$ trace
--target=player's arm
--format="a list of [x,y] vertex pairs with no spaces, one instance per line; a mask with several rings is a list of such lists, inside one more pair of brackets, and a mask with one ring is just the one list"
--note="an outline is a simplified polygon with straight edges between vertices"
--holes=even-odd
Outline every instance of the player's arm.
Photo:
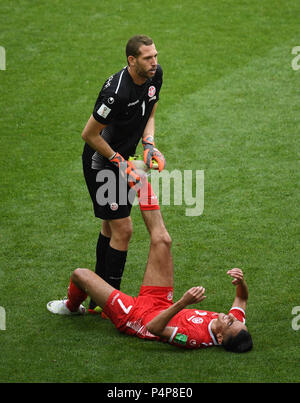
[[242,270],[237,268],[235,268],[230,270],[226,273],[229,275],[233,278],[232,283],[232,284],[236,286],[236,295],[232,305],[232,307],[239,307],[245,310],[246,308],[248,297],[248,287],[243,274]]
[[152,160],[154,160],[158,163],[158,167],[159,171],[163,170],[165,166],[165,159],[161,152],[155,147],[154,137],[155,131],[155,114],[157,106],[157,102],[153,107],[152,111],[145,128],[142,137],[142,144],[144,148],[144,163],[150,168],[152,168]]
[[157,103],[155,103],[152,110],[151,114],[145,127],[142,137],[143,140],[150,136],[154,141],[155,131],[155,114],[157,107]]
[[95,118],[91,115],[82,133],[82,137],[85,142],[96,151],[100,154],[109,159],[113,156],[115,152],[103,138],[98,134],[107,126],[95,120]]
[[149,322],[147,323],[146,327],[148,331],[157,336],[167,338],[171,338],[174,328],[172,327],[168,327],[167,325],[169,322],[176,314],[187,306],[192,304],[201,302],[205,298],[204,294],[206,289],[200,286],[198,287],[193,287],[184,293],[184,295],[176,302],[168,308],[160,313]]

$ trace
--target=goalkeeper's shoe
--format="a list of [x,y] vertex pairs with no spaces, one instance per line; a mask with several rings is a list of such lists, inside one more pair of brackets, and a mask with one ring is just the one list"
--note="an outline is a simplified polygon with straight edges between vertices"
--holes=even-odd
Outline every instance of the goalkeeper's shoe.
[[62,299],[64,300],[56,300],[48,302],[47,307],[47,309],[51,312],[55,314],[64,315],[81,315],[85,314],[86,311],[84,306],[82,305],[79,306],[78,310],[73,312],[69,310],[66,304],[67,303],[67,299]]

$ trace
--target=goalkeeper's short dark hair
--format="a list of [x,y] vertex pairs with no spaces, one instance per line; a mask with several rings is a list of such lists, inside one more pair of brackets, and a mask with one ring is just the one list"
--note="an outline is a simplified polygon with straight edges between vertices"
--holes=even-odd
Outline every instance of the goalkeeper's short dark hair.
[[126,47],[126,56],[128,61],[128,56],[131,56],[138,57],[140,53],[140,48],[143,44],[144,45],[148,46],[153,44],[153,39],[145,35],[135,35],[128,40]]
[[235,352],[237,353],[241,353],[246,352],[251,350],[253,346],[252,338],[249,332],[243,329],[235,336],[229,336],[222,344],[227,351]]

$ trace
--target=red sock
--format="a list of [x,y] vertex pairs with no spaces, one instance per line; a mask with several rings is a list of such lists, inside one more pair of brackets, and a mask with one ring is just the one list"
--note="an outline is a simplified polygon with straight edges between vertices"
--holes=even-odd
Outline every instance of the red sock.
[[68,299],[66,303],[67,308],[72,312],[73,312],[77,311],[81,303],[87,298],[87,294],[82,290],[75,285],[71,279],[70,284],[68,290]]
[[142,211],[149,210],[159,210],[160,208],[157,197],[154,192],[152,188],[150,183],[146,180],[142,181],[142,186],[137,192],[140,208]]

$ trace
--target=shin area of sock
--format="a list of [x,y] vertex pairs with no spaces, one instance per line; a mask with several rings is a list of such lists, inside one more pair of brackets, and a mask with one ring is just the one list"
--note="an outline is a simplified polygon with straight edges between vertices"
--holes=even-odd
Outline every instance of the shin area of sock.
[[87,294],[73,283],[71,279],[70,284],[68,290],[68,299],[66,303],[67,308],[72,312],[73,312],[77,311],[81,303],[87,298]]

